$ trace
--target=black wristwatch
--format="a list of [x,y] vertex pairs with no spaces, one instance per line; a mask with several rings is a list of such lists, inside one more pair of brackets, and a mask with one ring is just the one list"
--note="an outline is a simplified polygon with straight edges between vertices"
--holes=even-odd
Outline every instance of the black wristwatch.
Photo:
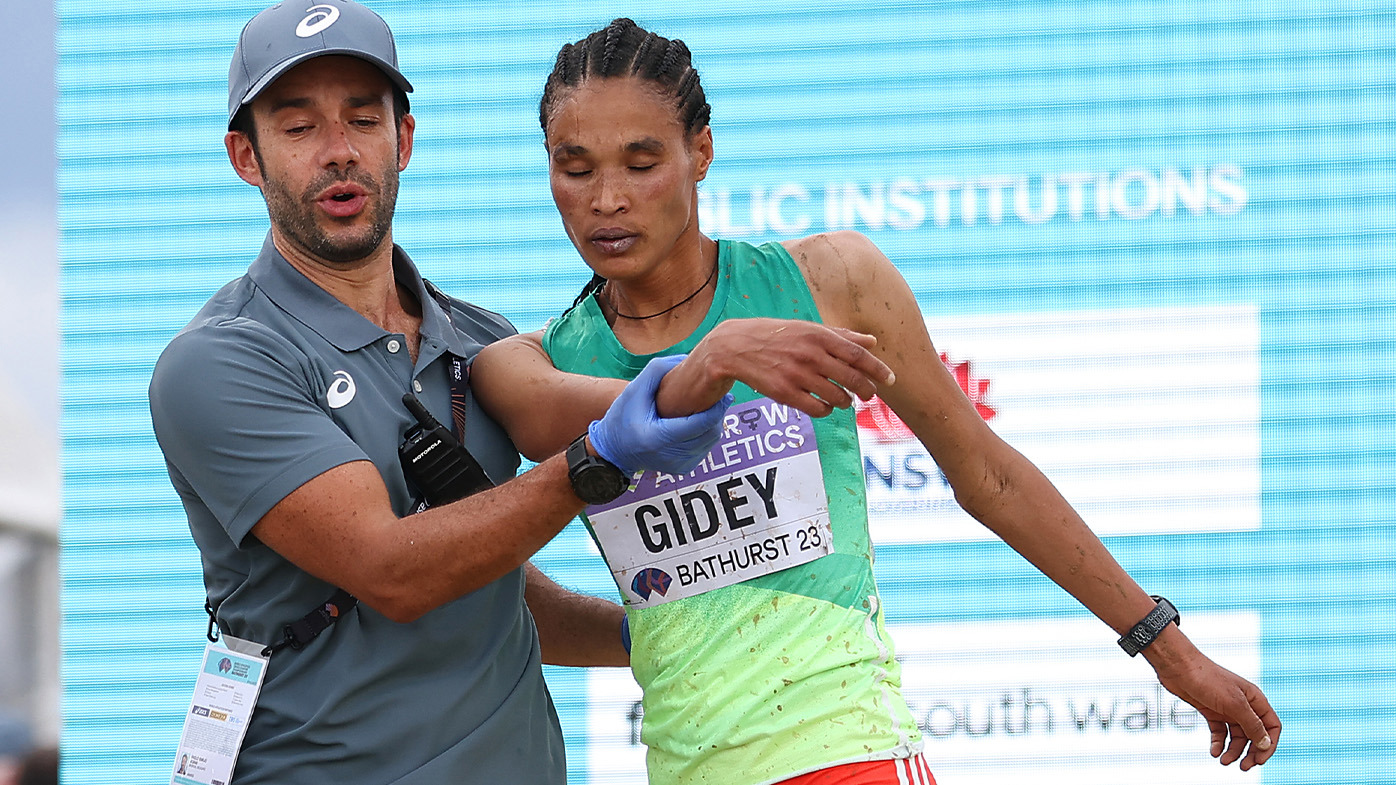
[[566,451],[571,486],[578,497],[589,505],[603,504],[614,500],[626,491],[630,484],[630,478],[620,469],[602,457],[590,455],[586,448],[587,433],[584,433],[569,445]]
[[1118,645],[1133,658],[1152,643],[1170,622],[1180,625],[1180,615],[1175,606],[1163,596],[1150,595],[1157,603],[1154,609],[1124,635],[1118,639]]

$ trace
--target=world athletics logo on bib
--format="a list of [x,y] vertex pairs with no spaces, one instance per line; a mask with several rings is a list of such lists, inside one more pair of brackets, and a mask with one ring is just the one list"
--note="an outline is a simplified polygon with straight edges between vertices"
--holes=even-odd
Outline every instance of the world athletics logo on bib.
[[647,471],[631,489],[612,502],[587,508],[587,518],[619,589],[629,607],[651,607],[797,566],[833,552],[827,501],[813,424],[808,416],[765,397],[732,407],[725,417],[723,438],[692,473],[677,476]]

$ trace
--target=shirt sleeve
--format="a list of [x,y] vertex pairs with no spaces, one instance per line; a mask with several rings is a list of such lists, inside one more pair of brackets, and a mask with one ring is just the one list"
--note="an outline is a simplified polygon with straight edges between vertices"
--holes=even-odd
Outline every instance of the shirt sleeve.
[[369,458],[330,417],[303,352],[253,321],[235,320],[191,328],[174,339],[157,362],[150,387],[152,425],[172,474],[182,480],[181,493],[195,495],[238,546],[264,514],[303,483],[336,466]]

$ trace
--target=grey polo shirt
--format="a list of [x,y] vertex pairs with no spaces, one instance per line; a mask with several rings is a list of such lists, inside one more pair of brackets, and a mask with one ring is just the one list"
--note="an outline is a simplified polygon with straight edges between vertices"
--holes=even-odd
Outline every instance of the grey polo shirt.
[[[412,363],[402,334],[389,334],[315,285],[287,263],[268,239],[246,275],[224,286],[171,342],[156,365],[149,392],[154,429],[202,557],[205,586],[224,632],[264,644],[280,638],[279,630],[329,599],[335,588],[300,570],[249,534],[267,510],[309,479],[343,463],[369,459],[380,471],[398,516],[408,515],[413,504],[396,449],[415,421],[400,400],[411,389],[440,421],[450,425],[449,355],[472,358],[483,345],[515,332],[507,319],[454,299],[448,316],[429,293],[416,267],[400,248],[393,248],[397,282],[417,295],[423,313],[418,361]],[[336,785],[565,783],[564,753],[557,717],[543,681],[537,632],[523,600],[522,568],[409,624],[397,624],[361,604],[300,651],[282,650],[273,655],[236,771],[235,783],[332,783]],[[470,398],[465,443],[497,483],[513,477],[520,459],[504,432]]]

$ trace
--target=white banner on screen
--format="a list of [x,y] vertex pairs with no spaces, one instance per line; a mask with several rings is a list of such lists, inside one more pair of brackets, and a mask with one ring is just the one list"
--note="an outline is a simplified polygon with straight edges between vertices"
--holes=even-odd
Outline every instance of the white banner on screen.
[[[1093,618],[898,626],[892,630],[903,667],[905,695],[925,734],[927,757],[940,785],[998,785],[1005,782],[1031,782],[1041,785],[1116,785],[1124,781],[1202,785],[1237,782],[1260,783],[1261,769],[1243,775],[1235,766],[1224,768],[1208,755],[1209,737],[1205,721],[1190,706],[1162,688],[1143,657],[1130,659],[1116,646],[1114,633]],[[1219,663],[1255,682],[1260,673],[1260,622],[1257,614],[1190,614],[1183,620],[1190,638]]]
[[[903,668],[904,694],[925,735],[926,753],[939,785],[999,785],[1006,782],[1031,782],[1037,785],[1117,785],[1122,781],[1200,785],[1263,782],[1263,768],[1243,774],[1234,766],[1222,768],[1208,753],[1209,737],[1204,720],[1188,705],[1161,688],[1143,657],[1131,659],[1118,649],[1112,632],[1092,618],[892,626],[892,632]],[[640,692],[627,669],[589,669],[586,758],[591,782],[644,784],[644,747],[639,744]],[[1256,682],[1260,671],[1260,619],[1255,613],[1187,614],[1184,620],[1190,638],[1220,664]]]
[[[1257,529],[1260,524],[1260,388],[1258,315],[1253,305],[927,318],[928,329],[945,361],[994,431],[1039,466],[1099,535],[1126,535]],[[858,412],[874,542],[979,540],[994,536],[960,509],[930,456],[890,412],[876,403]]]

